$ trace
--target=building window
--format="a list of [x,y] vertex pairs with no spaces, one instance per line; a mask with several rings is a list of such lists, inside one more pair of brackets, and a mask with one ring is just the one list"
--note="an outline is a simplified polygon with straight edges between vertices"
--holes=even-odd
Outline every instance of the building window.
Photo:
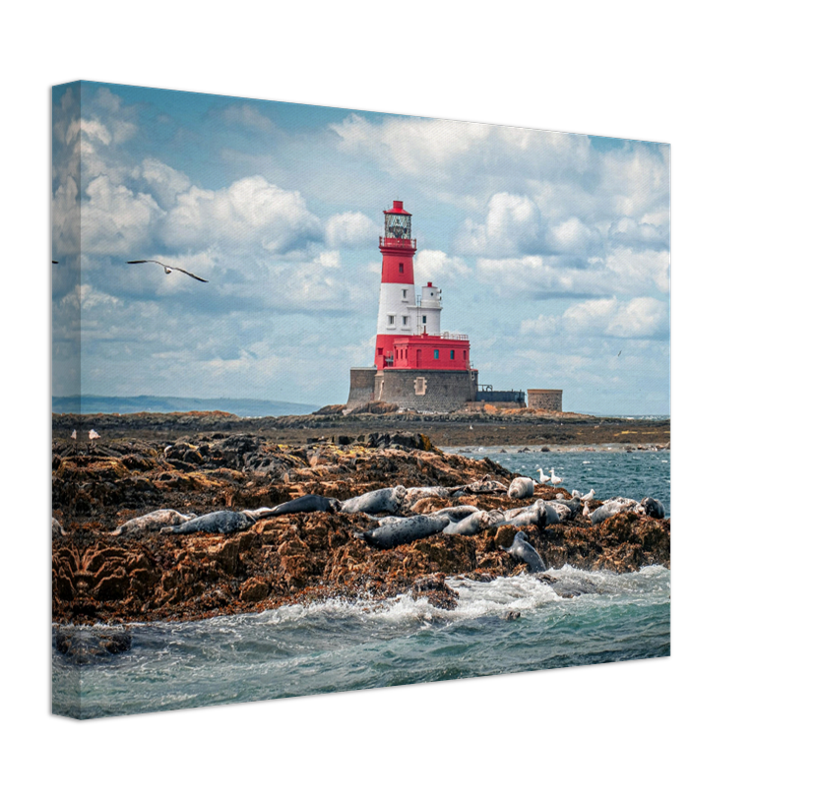
[[439,359],[439,351],[440,350],[436,349],[434,351],[434,359]]
[[399,263],[399,272],[402,273],[404,272],[404,265],[403,263]]
[[408,317],[406,316],[402,316],[402,324],[403,326],[407,326],[408,324]]
[[395,323],[395,316],[393,315],[388,315],[388,325],[394,325]]
[[404,289],[402,291],[402,298],[405,299],[407,298],[407,291],[408,290]]
[[452,350],[450,352],[450,359],[453,360],[454,360],[454,356],[455,352],[456,351]]
[[377,348],[378,355],[382,355],[383,353],[383,348]]
[[466,362],[467,356],[467,352],[465,349],[463,352],[463,358]]
[[426,315],[423,315],[422,318],[422,323],[425,324],[427,323],[427,319]]

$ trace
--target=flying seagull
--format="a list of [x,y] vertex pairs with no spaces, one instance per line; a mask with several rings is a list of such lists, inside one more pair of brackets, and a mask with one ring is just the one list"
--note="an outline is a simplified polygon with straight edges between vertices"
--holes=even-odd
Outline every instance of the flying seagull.
[[155,260],[135,260],[126,262],[129,264],[156,263],[164,268],[165,274],[169,274],[173,271],[179,271],[201,282],[208,282],[208,281],[190,272],[178,267],[172,267]]
[[59,262],[55,260],[52,260],[52,264],[58,264]]

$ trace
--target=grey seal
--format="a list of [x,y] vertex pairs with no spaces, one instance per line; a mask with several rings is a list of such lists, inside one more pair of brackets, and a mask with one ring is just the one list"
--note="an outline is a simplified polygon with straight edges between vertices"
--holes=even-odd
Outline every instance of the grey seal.
[[548,504],[554,509],[558,516],[560,522],[563,522],[574,519],[577,514],[582,510],[582,505],[576,501],[561,500],[557,501],[554,501]]
[[541,557],[531,544],[527,540],[526,534],[520,530],[515,536],[512,545],[508,548],[501,548],[515,558],[526,563],[529,567],[530,572],[540,572],[546,569],[545,563]]
[[380,549],[387,549],[428,537],[441,531],[448,525],[448,520],[442,516],[417,515],[386,524],[374,529],[354,534],[356,538],[363,539],[367,543]]
[[665,510],[663,505],[659,500],[650,497],[646,497],[640,503],[646,515],[656,519],[665,519]]
[[443,530],[444,534],[467,535],[476,535],[486,528],[490,526],[491,519],[489,513],[485,511],[476,510],[465,518],[457,521],[451,520],[449,524]]
[[534,481],[530,478],[521,476],[514,479],[511,483],[507,492],[508,498],[521,499],[534,496]]
[[451,488],[452,496],[455,497],[470,494],[492,494],[506,492],[508,487],[498,481],[493,479],[489,475],[469,484],[457,486]]
[[245,530],[252,526],[258,519],[263,518],[270,509],[262,509],[257,512],[248,511],[238,512],[227,510],[216,511],[193,518],[183,523],[162,528],[161,533],[183,534],[200,532],[209,533],[231,534]]
[[345,513],[353,513],[362,512],[371,513],[388,512],[392,513],[399,511],[406,496],[407,491],[404,486],[398,485],[396,486],[375,490],[347,500],[342,503],[341,510]]
[[618,497],[607,501],[593,512],[589,515],[592,525],[597,525],[614,516],[620,513],[631,511],[638,514],[643,514],[642,506],[632,499]]
[[193,514],[183,514],[173,509],[158,509],[147,514],[134,518],[123,523],[110,534],[114,536],[125,535],[125,536],[143,534],[158,531],[165,527],[179,525],[194,518]]
[[478,507],[467,505],[453,506],[444,508],[430,513],[429,516],[446,516],[450,522],[458,522],[478,511]]
[[342,505],[338,499],[311,494],[307,494],[283,503],[263,512],[260,516],[264,518],[296,513],[327,512],[333,513],[339,511]]
[[551,504],[545,502],[539,499],[529,506],[508,510],[503,512],[503,518],[499,524],[509,524],[518,527],[534,524],[544,529],[548,524],[559,524],[560,518],[556,511]]
[[411,506],[420,500],[429,497],[436,497],[447,498],[450,493],[449,489],[438,486],[433,487],[411,487],[406,490],[405,504]]

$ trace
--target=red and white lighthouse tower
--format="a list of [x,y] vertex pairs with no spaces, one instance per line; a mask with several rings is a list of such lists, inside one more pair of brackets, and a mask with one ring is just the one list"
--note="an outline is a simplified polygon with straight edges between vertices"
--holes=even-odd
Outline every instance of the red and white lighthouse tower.
[[356,367],[351,369],[351,386],[347,406],[354,409],[373,401],[383,401],[403,408],[429,412],[442,412],[455,410],[476,397],[478,373],[471,367],[468,335],[446,332],[441,329],[441,289],[430,282],[416,290],[413,259],[416,252],[416,240],[412,238],[411,214],[404,209],[402,202],[397,200],[390,209],[384,211],[385,221],[384,236],[380,237],[379,248],[383,256],[374,361],[375,367]]
[[466,335],[441,333],[441,289],[429,281],[418,296],[414,281],[413,258],[416,251],[416,240],[411,237],[411,214],[404,210],[402,201],[396,200],[391,209],[385,211],[385,235],[380,238],[380,251],[383,256],[375,354],[376,369],[469,370],[469,342]]

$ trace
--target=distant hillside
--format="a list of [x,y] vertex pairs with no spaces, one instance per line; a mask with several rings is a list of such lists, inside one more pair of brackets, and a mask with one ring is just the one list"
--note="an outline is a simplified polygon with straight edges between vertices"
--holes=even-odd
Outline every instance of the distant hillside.
[[197,411],[221,411],[245,417],[283,416],[308,414],[320,407],[316,405],[249,399],[221,398],[214,399],[150,396],[122,397],[86,396],[52,397],[52,413],[110,413],[127,414],[141,412],[163,413]]

